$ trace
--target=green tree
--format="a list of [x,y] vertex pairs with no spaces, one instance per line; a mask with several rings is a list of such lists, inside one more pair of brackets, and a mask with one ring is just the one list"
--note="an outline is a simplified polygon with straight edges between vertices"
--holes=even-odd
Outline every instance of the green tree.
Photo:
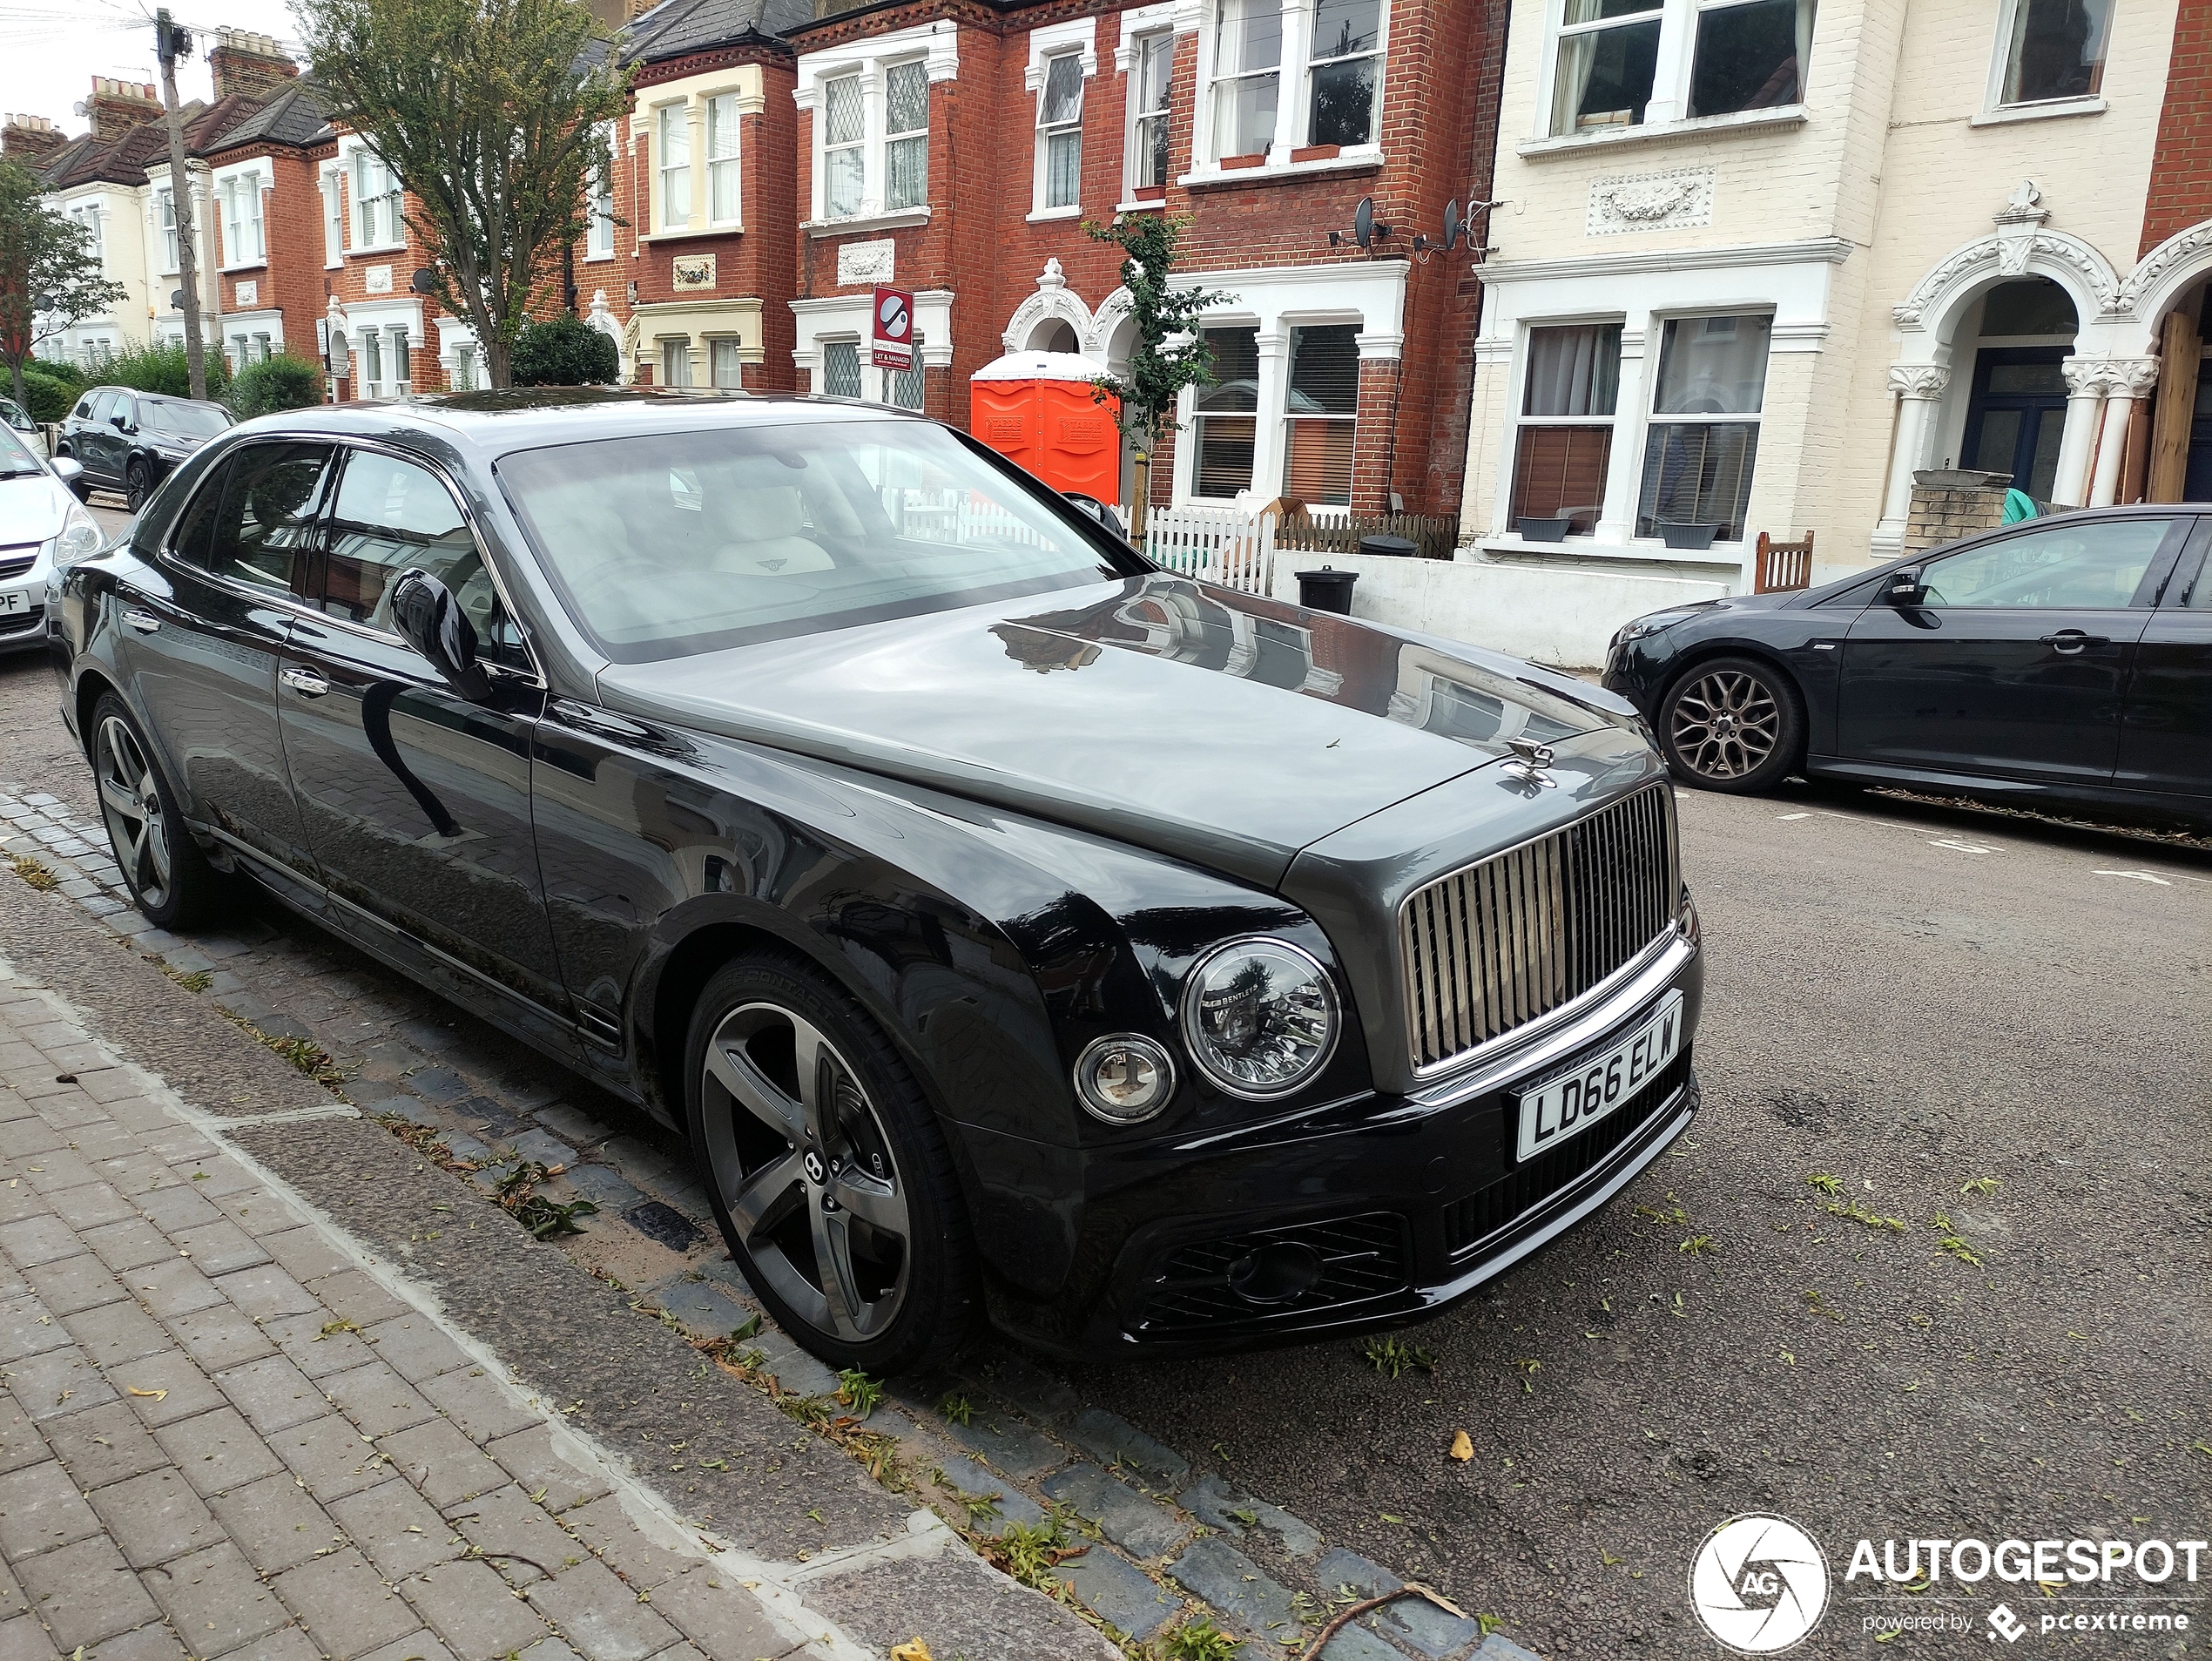
[[10,369],[15,402],[28,406],[24,367],[37,345],[57,335],[78,321],[105,313],[125,298],[123,286],[108,279],[87,229],[44,205],[37,179],[18,162],[0,161],[0,359]]
[[578,0],[295,0],[314,72],[333,101],[333,119],[357,132],[401,180],[414,206],[407,217],[432,266],[436,299],[474,325],[492,387],[509,386],[511,351],[530,310],[557,268],[560,253],[585,230],[585,179],[593,168],[610,165],[597,124],[623,117],[628,108],[627,72],[591,46],[604,37]]
[[1151,456],[1162,435],[1179,429],[1177,413],[1184,389],[1209,383],[1214,362],[1197,326],[1204,313],[1236,300],[1232,294],[1171,287],[1176,251],[1188,219],[1149,213],[1116,216],[1109,223],[1085,222],[1084,230],[1094,240],[1118,246],[1123,253],[1119,275],[1130,300],[1130,314],[1138,328],[1124,375],[1102,375],[1092,382],[1097,402],[1116,401],[1116,423],[1134,449],[1136,479],[1130,530],[1131,539],[1142,545],[1148,517]]
[[619,352],[612,338],[571,315],[528,325],[518,335],[512,358],[512,384],[521,387],[612,384],[619,378]]

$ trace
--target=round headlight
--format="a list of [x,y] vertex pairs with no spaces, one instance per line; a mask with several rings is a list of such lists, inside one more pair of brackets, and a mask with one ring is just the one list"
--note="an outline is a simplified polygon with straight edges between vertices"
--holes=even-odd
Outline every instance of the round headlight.
[[1326,969],[1307,952],[1283,941],[1258,938],[1230,942],[1200,962],[1187,979],[1181,1008],[1184,1041],[1195,1063],[1211,1081],[1230,1094],[1253,1099],[1273,1098],[1297,1090],[1319,1073],[1334,1049],[1339,1021],[1338,997]]
[[1175,1087],[1174,1061],[1161,1044],[1140,1035],[1120,1034],[1096,1039],[1083,1050],[1073,1071],[1079,1098],[1094,1116],[1110,1124],[1127,1124],[1150,1118],[1163,1110],[1172,1097]]

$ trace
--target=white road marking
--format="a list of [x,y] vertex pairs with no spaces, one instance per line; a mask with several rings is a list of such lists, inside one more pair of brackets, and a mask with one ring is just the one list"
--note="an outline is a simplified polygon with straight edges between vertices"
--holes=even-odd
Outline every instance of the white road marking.
[[1977,845],[1952,839],[1932,839],[1929,845],[1968,854],[1985,854],[1997,851],[1993,847]]
[[2093,873],[2101,876],[2137,880],[2168,887],[2173,886],[2168,879],[2144,871],[2131,871],[2100,869]]
[[1780,820],[1784,821],[1801,820],[1813,816],[1811,811],[1781,814],[1777,817]]

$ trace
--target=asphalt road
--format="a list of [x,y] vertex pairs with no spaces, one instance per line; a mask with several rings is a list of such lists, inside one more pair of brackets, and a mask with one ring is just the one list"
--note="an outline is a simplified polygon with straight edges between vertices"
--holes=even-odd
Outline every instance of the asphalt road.
[[[1967,1617],[1963,1636],[1905,1635],[1902,1647],[1987,1647],[1984,1618],[2001,1596],[2024,1615],[2105,1608],[2113,1588],[1934,1585],[1911,1597],[1842,1577],[1860,1537],[2199,1538],[2212,1535],[2212,1367],[2205,1255],[2212,1050],[2212,857],[2186,848],[1803,787],[1772,800],[1684,796],[1685,866],[1704,915],[1710,976],[1698,1057],[1706,1109],[1682,1144],[1588,1226],[1449,1314],[1400,1336],[1433,1362],[1387,1379],[1350,1341],[1207,1361],[1094,1370],[1073,1381],[1085,1395],[1315,1523],[1328,1538],[1428,1580],[1547,1658],[1716,1654],[1684,1593],[1690,1556],[1708,1529],[1739,1511],[1773,1511],[1801,1523],[1827,1551],[1836,1603],[1806,1652],[1878,1656],[1865,1616],[1952,1610]],[[60,726],[43,665],[0,658],[0,770],[90,808],[89,778]],[[2172,1637],[2079,1638],[2126,1654],[2182,1653]],[[2212,1597],[2177,1581],[2194,1630],[2212,1620]],[[1464,1429],[1474,1457],[1449,1457]]]

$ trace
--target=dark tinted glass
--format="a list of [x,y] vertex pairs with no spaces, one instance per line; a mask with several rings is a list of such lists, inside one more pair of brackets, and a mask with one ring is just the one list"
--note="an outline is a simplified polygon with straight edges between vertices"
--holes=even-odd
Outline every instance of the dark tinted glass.
[[460,509],[442,480],[421,466],[375,452],[354,451],[347,459],[334,507],[321,606],[327,613],[395,633],[387,597],[394,581],[404,570],[421,569],[437,577],[453,593],[481,636],[487,632],[497,597]]
[[1813,17],[1812,0],[1752,0],[1752,3],[1705,9],[1699,17],[1689,113],[1694,117],[1777,107],[1798,102],[1802,95],[1801,44],[1809,43]]
[[1201,412],[1244,413],[1257,410],[1258,348],[1256,327],[1204,328],[1202,336],[1213,354],[1211,380],[1197,393],[1197,406]]
[[2030,278],[1999,284],[1985,299],[1980,333],[1985,337],[2029,335],[2072,334],[2077,328],[2077,315],[2070,296],[2055,283],[2042,278]]
[[330,456],[327,445],[270,442],[237,450],[193,499],[172,544],[179,557],[217,576],[295,595],[305,592],[307,563]]

